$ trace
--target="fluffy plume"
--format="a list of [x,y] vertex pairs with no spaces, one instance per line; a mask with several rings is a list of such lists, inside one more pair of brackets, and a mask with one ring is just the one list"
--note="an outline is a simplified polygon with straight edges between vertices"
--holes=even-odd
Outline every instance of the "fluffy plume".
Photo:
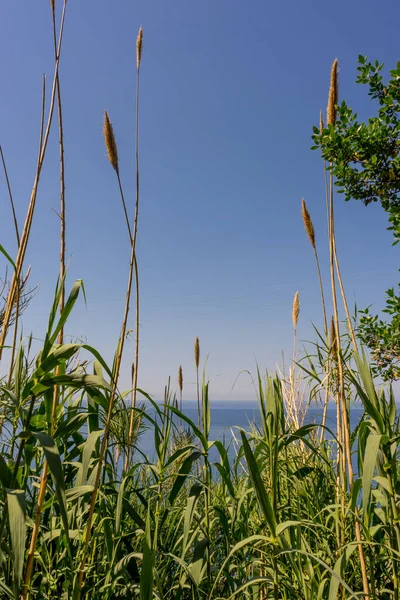
[[105,110],[104,117],[103,132],[108,158],[112,166],[118,175],[119,174],[119,170],[118,155],[117,146],[112,125],[107,112]]
[[324,124],[322,110],[320,110],[320,121],[319,119],[320,134],[322,135],[324,128]]
[[304,199],[303,197],[302,202],[302,217],[305,228],[311,244],[315,251],[316,247],[315,236],[315,232],[313,224]]
[[142,27],[140,27],[137,37],[136,44],[136,56],[137,68],[139,71],[141,59],[142,53],[143,32],[143,31]]
[[296,330],[299,317],[300,308],[299,297],[299,292],[297,291],[294,297],[292,311],[292,316],[293,326]]
[[335,125],[336,119],[336,107],[338,103],[338,61],[339,60],[335,59],[332,66],[331,70],[330,79],[330,86],[328,99],[327,114],[327,125]]
[[200,338],[196,337],[194,348],[194,355],[196,368],[199,368],[200,360],[200,350],[199,339]]
[[183,386],[183,375],[182,366],[179,367],[178,376],[178,383],[180,391],[182,394]]

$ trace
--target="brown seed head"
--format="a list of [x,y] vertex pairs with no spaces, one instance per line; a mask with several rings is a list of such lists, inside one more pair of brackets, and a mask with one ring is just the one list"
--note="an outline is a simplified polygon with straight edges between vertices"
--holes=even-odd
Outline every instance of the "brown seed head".
[[295,330],[296,330],[299,317],[300,306],[299,299],[299,292],[297,291],[294,297],[292,311],[292,316],[293,326]]
[[103,132],[108,158],[112,166],[118,175],[119,174],[119,170],[118,155],[117,146],[112,125],[107,112],[105,110],[104,117]]
[[313,224],[304,199],[303,197],[302,202],[302,216],[304,225],[311,244],[315,251],[316,247],[315,236],[315,232]]
[[136,43],[136,54],[137,68],[139,71],[141,59],[142,53],[143,32],[142,26],[141,26],[138,33]]
[[335,59],[332,66],[331,70],[330,79],[330,86],[328,98],[327,115],[327,125],[335,125],[336,119],[336,107],[338,103],[338,61],[339,60]]
[[182,366],[179,367],[178,376],[178,383],[180,391],[182,394],[183,386],[183,375]]
[[51,7],[53,14],[55,11],[55,0],[50,0]]
[[336,331],[334,318],[332,315],[331,322],[330,332],[331,342],[331,348],[334,355],[336,355]]
[[324,128],[324,124],[323,119],[322,110],[320,110],[320,122],[319,120],[320,134],[322,135]]
[[196,337],[194,348],[194,355],[196,368],[199,368],[200,360],[200,350],[199,339],[200,338]]

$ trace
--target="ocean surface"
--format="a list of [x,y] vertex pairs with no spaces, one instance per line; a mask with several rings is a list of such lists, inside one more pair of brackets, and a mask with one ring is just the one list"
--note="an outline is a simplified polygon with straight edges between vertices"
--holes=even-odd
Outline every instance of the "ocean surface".
[[[256,402],[236,402],[212,402],[210,408],[211,424],[209,437],[210,441],[220,440],[226,444],[230,444],[229,453],[232,458],[235,454],[234,438],[240,439],[239,427],[249,431],[251,425],[260,426],[261,422],[258,406]],[[154,439],[153,430],[149,428],[144,431],[140,437],[139,446],[140,450],[150,457],[154,454]],[[304,424],[312,423],[319,424],[322,420],[322,408],[309,407]],[[363,414],[363,408],[356,406],[351,408],[350,417],[351,430],[353,431],[359,422]],[[335,433],[336,427],[336,407],[333,403],[328,409],[326,426]],[[197,425],[197,405],[192,402],[184,406],[183,413]],[[217,450],[211,452],[211,460],[217,460]],[[327,431],[326,438],[331,437]]]

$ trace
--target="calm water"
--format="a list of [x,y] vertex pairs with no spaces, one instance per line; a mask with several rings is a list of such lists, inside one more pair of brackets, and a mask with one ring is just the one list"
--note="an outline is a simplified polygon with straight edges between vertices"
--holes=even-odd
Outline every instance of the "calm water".
[[[240,434],[238,428],[248,429],[250,424],[260,425],[260,416],[257,404],[248,402],[241,404],[238,402],[216,402],[211,405],[211,425],[209,439],[212,441],[220,440],[227,444],[232,441],[232,437],[234,436],[240,439]],[[147,455],[152,456],[154,449],[154,442],[153,431],[150,429],[143,432],[139,445],[141,450]],[[320,423],[322,419],[322,409],[316,408],[310,408],[306,417],[305,423]],[[336,406],[328,407],[327,422],[327,427],[331,429],[335,433],[336,425]],[[362,408],[354,407],[351,412],[351,431],[355,428],[362,416],[363,412]],[[185,415],[197,424],[197,408],[194,403],[190,403],[184,410]],[[216,460],[217,456],[217,451],[211,457],[212,460]],[[234,451],[232,446],[230,453],[233,455]]]

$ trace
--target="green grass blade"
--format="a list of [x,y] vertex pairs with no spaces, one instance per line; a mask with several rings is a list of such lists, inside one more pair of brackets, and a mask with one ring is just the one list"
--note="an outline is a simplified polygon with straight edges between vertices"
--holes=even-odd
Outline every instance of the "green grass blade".
[[368,437],[367,440],[365,452],[363,459],[363,472],[362,479],[363,495],[362,502],[364,521],[367,525],[369,518],[369,510],[368,510],[370,502],[372,481],[381,440],[381,435],[371,433]]
[[276,537],[276,526],[277,528],[276,519],[269,498],[264,486],[257,463],[245,434],[242,429],[241,434],[244,451],[246,459],[249,469],[250,475],[258,501],[267,523],[273,536]]
[[140,580],[140,600],[152,600],[154,575],[153,573],[154,565],[154,555],[152,545],[151,531],[150,506],[147,512],[146,526],[143,547],[143,556]]
[[26,517],[25,513],[26,509],[25,498],[25,494],[24,490],[7,490],[7,501],[9,524],[11,540],[11,545],[13,556],[13,586],[15,598],[18,598],[21,584],[24,563],[25,547],[26,525]]
[[59,508],[64,529],[68,552],[68,553],[72,561],[72,555],[69,536],[69,529],[66,504],[66,500],[64,484],[64,477],[62,465],[58,449],[56,444],[50,436],[42,432],[33,432],[32,434],[40,443],[43,449],[54,484],[59,505]]

